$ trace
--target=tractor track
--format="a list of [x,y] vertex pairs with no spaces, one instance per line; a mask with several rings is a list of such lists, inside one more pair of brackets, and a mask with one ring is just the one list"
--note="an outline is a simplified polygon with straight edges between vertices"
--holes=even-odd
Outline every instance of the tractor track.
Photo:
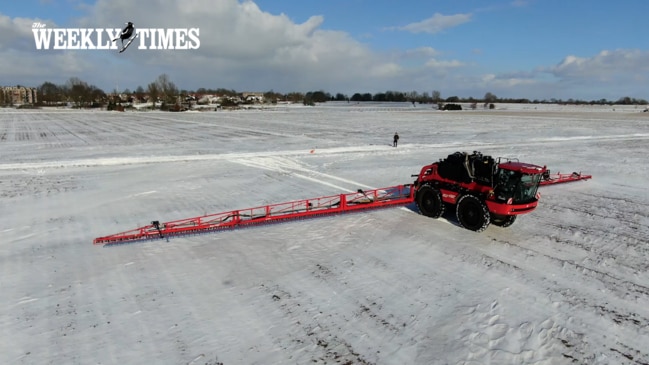
[[[569,306],[573,317],[589,322],[586,318],[592,313],[607,320],[608,324],[589,324],[590,329],[580,329],[584,331],[591,332],[590,336],[606,343],[610,351],[619,353],[631,360],[630,364],[649,364],[649,354],[639,338],[637,344],[610,343],[605,336],[611,326],[615,326],[617,331],[627,331],[633,333],[640,331],[649,326],[649,315],[640,314],[646,306],[646,300],[649,293],[649,288],[583,265],[546,254],[532,248],[499,238],[492,238],[494,242],[510,251],[514,249],[518,253],[503,254],[492,252],[487,248],[479,249],[480,255],[475,257],[463,256],[463,261],[501,272],[505,276],[512,276],[520,280],[529,282],[531,286],[538,286],[541,282],[547,296],[555,303]],[[615,301],[602,301],[598,292],[575,286],[569,275],[584,276],[588,279],[579,279],[575,282],[596,280],[602,283],[608,290],[616,292],[619,299]],[[565,343],[570,350],[564,355],[580,363],[592,363],[594,359],[584,356],[585,353],[592,353],[594,349],[587,350],[582,343]],[[527,256],[525,263],[511,257]],[[631,299],[638,304],[630,307],[625,302]],[[573,324],[572,328],[576,331],[581,326]],[[534,260],[538,264],[532,265],[529,260]],[[598,334],[602,334],[603,338],[597,338]]]
[[[352,342],[352,338],[367,336],[371,342],[392,337],[401,339],[399,344],[381,343],[380,353],[392,353],[392,346],[426,348],[417,360],[424,361],[431,356],[443,356],[436,352],[438,335],[435,330],[423,335],[417,328],[424,325],[438,311],[454,311],[452,316],[465,318],[466,324],[479,322],[485,332],[474,333],[462,328],[454,329],[459,344],[467,347],[466,360],[480,358],[482,351],[490,349],[490,343],[483,338],[488,335],[494,342],[505,343],[517,351],[525,351],[528,341],[532,343],[545,334],[543,328],[552,328],[553,335],[549,341],[529,351],[528,358],[540,360],[544,356],[543,347],[561,345],[565,349],[552,363],[563,364],[562,358],[568,357],[580,361],[586,361],[587,348],[580,339],[584,335],[561,325],[561,318],[548,319],[533,323],[518,323],[499,307],[498,300],[492,300],[490,307],[470,302],[463,302],[467,308],[445,308],[436,303],[435,298],[452,297],[463,294],[452,285],[456,281],[480,281],[473,270],[447,270],[443,267],[425,269],[428,264],[424,258],[405,267],[394,247],[384,247],[365,250],[361,247],[354,247],[352,251],[342,254],[327,263],[314,263],[308,270],[309,275],[302,275],[296,288],[294,282],[290,286],[275,282],[262,285],[268,299],[280,307],[298,330],[288,332],[292,334],[290,342],[301,345],[306,337],[319,345],[326,344],[329,348],[348,349],[341,352],[311,352],[311,359],[314,363],[336,361],[344,354],[344,359],[353,359],[355,363],[375,363],[377,348],[366,348]],[[448,251],[449,259],[461,265],[473,264],[490,270],[505,262],[490,261],[483,256],[455,257]],[[317,307],[328,300],[312,298],[313,292],[332,293],[344,309],[332,312],[325,307]],[[395,261],[385,261],[372,253],[377,249],[395,250]],[[477,290],[483,291],[492,298],[504,289],[488,285]],[[419,286],[413,275],[430,277],[429,285]],[[394,282],[401,283],[392,290],[378,291],[372,288],[384,288],[386,284]],[[364,268],[372,268],[371,272],[379,275],[373,276],[364,272]],[[346,323],[353,323],[359,334],[348,327]],[[506,273],[515,266],[506,264]],[[411,293],[403,297],[396,293]],[[537,315],[543,318],[544,313],[538,311]]]
[[[566,212],[566,217],[581,213],[583,217],[579,220],[588,220],[587,217],[597,216],[596,208],[583,208],[584,203],[577,200],[573,205],[557,203],[544,203],[550,206],[550,213],[542,217],[533,217],[541,222],[548,234],[544,237],[540,237],[542,242],[534,242],[524,245],[517,244],[511,239],[503,239],[502,237],[492,236],[494,240],[532,252],[555,262],[556,269],[570,268],[574,271],[599,280],[610,290],[617,293],[620,298],[625,299],[629,293],[634,293],[631,297],[649,299],[649,286],[625,276],[647,272],[648,264],[642,257],[646,258],[649,254],[646,237],[649,237],[646,227],[642,227],[638,222],[616,218],[615,222],[621,222],[626,229],[620,232],[611,232],[608,226],[594,223],[586,227],[575,224],[566,223],[567,219],[557,219],[559,212]],[[573,247],[588,253],[588,264],[578,262],[577,258],[585,255],[578,255],[573,258],[566,258],[558,257],[556,253],[570,255],[564,247]],[[620,246],[625,246],[622,252],[630,250],[637,252],[638,257],[633,256],[620,258],[616,252]],[[618,205],[620,217],[629,216],[628,210],[635,210],[629,205]],[[542,250],[535,247],[545,247],[548,243],[562,247],[557,250],[550,247]],[[605,202],[599,208],[610,210],[611,205]],[[607,262],[615,262],[615,266],[610,267],[600,265]],[[599,218],[612,218],[602,214]],[[553,217],[549,221],[545,216]],[[610,271],[618,268],[618,272]],[[610,244],[608,240],[616,242]]]
[[296,348],[311,349],[305,352],[303,356],[308,358],[308,363],[320,364],[335,363],[375,365],[375,362],[367,360],[348,340],[342,336],[345,321],[339,322],[334,319],[342,314],[327,312],[319,309],[317,303],[300,291],[295,292],[278,284],[262,284],[258,287],[265,295],[266,301],[271,301],[276,305],[286,318],[291,318],[291,329],[290,334],[278,334],[275,338],[278,347],[287,352],[294,352]]
[[65,122],[61,122],[57,123],[58,128],[60,128],[80,141],[85,145],[90,145],[91,141],[81,136],[80,133],[73,131],[71,127],[67,127],[63,125],[64,123]]
[[[615,260],[616,265],[620,265],[636,272],[647,272],[647,261],[649,254],[648,240],[649,234],[649,217],[643,209],[647,206],[644,202],[635,200],[631,201],[624,197],[618,197],[598,196],[599,204],[592,204],[593,198],[581,198],[589,196],[577,193],[572,196],[570,204],[566,204],[566,199],[549,198],[547,204],[550,213],[538,218],[548,229],[549,235],[552,240],[569,245],[594,254],[602,260],[606,259]],[[574,216],[579,216],[581,221],[591,222],[585,228],[582,223],[570,223]],[[635,253],[620,258],[620,254],[630,252]]]
[[[649,286],[639,284],[629,280],[601,270],[578,263],[574,261],[553,256],[527,246],[522,245],[502,239],[492,238],[494,242],[515,248],[520,251],[528,254],[531,252],[537,257],[541,257],[548,260],[554,264],[557,273],[569,268],[573,274],[583,275],[591,279],[595,279],[602,283],[609,290],[618,294],[619,300],[630,300],[649,299]],[[484,264],[488,266],[502,267],[523,273],[529,270],[525,267],[501,257],[495,257],[485,254],[484,259]],[[643,318],[643,322],[649,326],[649,317]],[[543,272],[552,271],[545,267]],[[545,275],[541,275],[552,281],[552,280]],[[553,280],[558,282],[558,278]],[[633,293],[629,298],[629,293]]]

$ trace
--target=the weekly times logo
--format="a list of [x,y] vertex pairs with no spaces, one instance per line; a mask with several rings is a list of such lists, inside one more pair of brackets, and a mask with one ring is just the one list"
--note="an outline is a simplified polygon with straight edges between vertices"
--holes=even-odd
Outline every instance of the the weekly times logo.
[[44,23],[36,22],[31,24],[36,50],[114,50],[125,49],[124,45],[128,46],[135,40],[138,50],[191,50],[200,48],[200,28],[134,28],[131,22],[125,29],[115,28],[50,28]]

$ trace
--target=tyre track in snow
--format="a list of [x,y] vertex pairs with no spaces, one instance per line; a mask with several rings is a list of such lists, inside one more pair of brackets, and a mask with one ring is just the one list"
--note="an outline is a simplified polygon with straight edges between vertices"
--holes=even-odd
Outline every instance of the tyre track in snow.
[[[71,127],[68,127],[63,124],[65,124],[69,123],[68,121],[64,122],[58,121],[53,123],[58,126],[57,127],[63,130],[67,133],[73,136],[78,140],[82,142],[83,145],[90,145],[94,143],[94,141],[87,141],[89,140],[80,135],[82,134],[86,134],[87,131],[83,130],[82,130],[78,132],[73,131]],[[89,132],[92,129],[88,129]]]
[[[223,129],[241,131],[250,132],[256,135],[266,135],[280,137],[286,136],[286,134],[278,131],[267,130],[245,127],[240,126],[235,124],[229,125],[222,123],[227,120],[219,120],[216,122],[207,122],[203,121],[164,117],[158,116],[149,116],[150,119],[169,121],[178,123],[189,124],[211,129],[218,127],[218,129]],[[230,115],[227,115],[227,119],[237,119],[234,114]],[[244,119],[247,121],[249,119]]]
[[[575,317],[579,317],[594,313],[607,320],[599,326],[595,325],[599,338],[590,342],[602,341],[609,347],[609,351],[621,354],[635,364],[649,364],[649,353],[641,335],[633,344],[620,345],[605,339],[611,325],[619,332],[642,333],[649,325],[649,313],[646,309],[649,302],[649,288],[641,278],[647,272],[646,251],[646,240],[642,240],[643,233],[623,234],[627,230],[635,231],[627,227],[621,235],[609,232],[610,226],[598,226],[595,222],[590,226],[569,225],[570,216],[579,215],[578,222],[589,221],[588,216],[593,216],[592,211],[607,211],[613,216],[626,216],[638,206],[620,205],[611,213],[611,198],[602,197],[600,207],[584,207],[578,198],[574,204],[577,208],[559,203],[550,205],[550,213],[538,218],[548,235],[539,235],[536,231],[526,232],[521,231],[508,235],[505,231],[489,230],[484,233],[501,247],[493,250],[484,250],[484,264],[491,268],[520,275],[524,280],[539,281],[548,283],[543,285],[555,301],[564,302],[574,308]],[[640,256],[635,263],[628,263],[627,258],[636,259],[634,254],[620,259],[596,244],[616,238],[624,240],[620,245],[641,246]],[[601,301],[601,291],[611,291],[615,296],[607,295],[608,301]],[[574,286],[580,282],[597,282],[586,287]],[[585,257],[585,261],[579,262],[578,257]],[[621,266],[623,271],[612,271]],[[596,220],[601,223],[601,216]],[[580,277],[573,281],[572,277]]]
[[[462,247],[442,244],[426,247],[416,244],[399,247],[379,243],[391,229],[386,221],[384,230],[375,231],[366,238],[371,245],[347,247],[325,263],[319,262],[289,278],[264,284],[266,307],[278,306],[293,325],[294,331],[287,331],[277,342],[283,348],[291,348],[305,338],[332,346],[345,342],[353,355],[357,353],[364,362],[373,363],[377,353],[406,356],[393,359],[395,363],[427,363],[441,361],[440,356],[452,363],[462,360],[488,359],[499,354],[503,348],[519,355],[520,364],[530,364],[547,361],[557,364],[569,363],[568,358],[580,359],[582,334],[560,324],[564,319],[548,313],[553,312],[535,308],[546,298],[532,299],[526,294],[527,288],[517,285],[518,280],[505,273],[487,273],[479,252],[466,256],[473,246],[469,244]],[[507,314],[507,301],[528,302],[533,315],[524,323],[517,322],[517,317]],[[455,339],[466,351],[449,355],[440,353],[439,342],[445,335]],[[491,278],[470,293],[458,291],[453,283],[480,282],[486,274]],[[439,318],[439,312],[448,313],[450,327],[443,330],[444,323],[431,322],[431,318]],[[426,250],[416,261],[403,261],[414,256],[401,250]],[[316,352],[311,354],[313,361],[337,360]],[[448,298],[456,297],[463,307],[448,306]],[[334,296],[338,306],[334,311],[325,304]],[[416,234],[431,235],[423,226]],[[436,265],[449,260],[454,264]],[[502,275],[503,280],[490,280]],[[320,314],[313,315],[321,305]],[[381,257],[392,257],[388,262]],[[365,341],[353,340],[365,337]],[[398,342],[390,341],[398,337]]]
[[[588,193],[569,191],[569,197],[546,195],[543,207],[530,217],[538,222],[533,225],[543,229],[539,233],[537,229],[511,232],[494,230],[486,231],[489,236],[504,247],[514,248],[519,253],[498,256],[492,260],[496,266],[512,265],[510,269],[540,277],[548,283],[547,288],[560,287],[556,292],[557,297],[578,309],[575,313],[593,312],[604,318],[618,331],[644,333],[649,326],[649,289],[647,278],[649,252],[647,245],[649,234],[649,220],[646,210],[647,202],[635,195],[626,198],[622,192]],[[609,346],[611,352],[618,352],[636,364],[649,364],[649,353],[641,335],[635,344]],[[585,287],[575,287],[574,282],[590,282],[595,284]],[[615,295],[606,295],[607,301],[601,301],[601,292],[611,292]],[[599,330],[605,339],[607,329],[604,324]],[[530,236],[538,238],[523,239]]]
[[[620,197],[599,195],[594,199],[592,194],[573,193],[569,204],[562,198],[546,197],[549,201],[543,209],[548,209],[549,213],[535,218],[540,220],[542,225],[548,228],[548,240],[564,246],[568,246],[588,254],[587,258],[597,264],[615,261],[615,266],[590,269],[615,281],[611,289],[616,291],[621,285],[649,298],[649,287],[646,280],[640,277],[649,270],[649,246],[649,215],[644,210],[649,203]],[[577,215],[580,222],[591,222],[586,227],[572,222]],[[638,277],[635,281],[622,278],[626,275]],[[611,269],[619,269],[612,273]],[[630,220],[625,217],[635,217]]]
[[[277,156],[281,157],[304,156],[308,154],[308,150],[292,150],[290,151],[256,152],[242,153],[201,154],[183,155],[160,155],[138,156],[125,156],[105,157],[82,159],[16,163],[0,163],[0,170],[27,169],[61,168],[82,167],[113,166],[149,164],[166,164],[176,162],[213,161],[224,160],[229,161],[233,161]],[[386,148],[379,148],[375,146],[369,146],[365,147],[357,147],[322,149],[317,150],[319,154],[358,153],[376,152]]]
[[[312,182],[331,187],[335,189],[353,192],[360,188],[374,189],[375,188],[356,181],[343,178],[333,175],[320,172],[305,166],[293,158],[278,156],[272,156],[268,157],[252,157],[231,159],[230,161],[250,167],[288,174]],[[340,182],[347,186],[339,186]]]
[[[565,318],[566,322],[572,322],[571,328],[586,336],[590,345],[591,349],[584,349],[584,344],[574,343],[569,343],[567,347],[574,348],[570,357],[582,363],[594,363],[593,359],[585,359],[575,354],[592,353],[596,351],[607,351],[598,349],[598,343],[612,352],[616,352],[633,361],[630,363],[645,365],[649,364],[649,356],[643,336],[637,337],[634,344],[611,343],[607,338],[611,328],[615,328],[616,333],[627,332],[631,338],[636,333],[643,333],[649,325],[649,316],[640,314],[646,307],[640,304],[633,306],[638,310],[632,311],[628,310],[629,306],[624,299],[612,302],[602,302],[597,292],[587,292],[589,288],[578,288],[564,273],[567,268],[572,275],[585,276],[589,279],[598,280],[605,283],[608,288],[614,287],[616,278],[608,282],[612,278],[608,275],[572,262],[541,253],[530,255],[550,260],[549,265],[540,263],[532,265],[528,263],[521,265],[510,257],[486,253],[483,257],[483,263],[486,267],[508,273],[516,273],[522,280],[529,281],[534,285],[542,285],[548,293],[548,297],[558,306],[569,305],[573,314],[573,319]],[[525,252],[534,251],[529,248],[505,240],[495,240],[499,244],[510,246]],[[600,324],[585,318],[591,313],[606,320]],[[590,323],[589,328],[584,328],[575,318],[584,318],[584,323]],[[552,275],[554,271],[559,275]]]
[[[481,304],[467,308],[467,322],[478,321],[485,330],[463,337],[469,346],[490,350],[491,356],[497,356],[499,352],[488,346],[499,339],[494,333],[508,334],[506,338],[512,343],[508,347],[516,348],[526,361],[520,360],[520,363],[537,363],[538,357],[548,353],[561,354],[563,358],[545,359],[549,363],[593,363],[582,354],[593,352],[583,340],[585,333],[584,329],[575,325],[572,319],[552,309],[561,306],[562,298],[555,295],[551,289],[558,285],[547,280],[544,273],[539,275],[536,271],[535,265],[528,262],[521,263],[520,257],[526,255],[523,247],[513,246],[515,253],[511,252],[513,248],[506,241],[498,241],[496,245],[485,245],[472,240],[465,241],[461,238],[450,243],[444,249],[446,254],[459,260],[461,268],[454,274],[465,276],[465,272],[474,272],[480,268],[485,270],[484,276],[473,277],[476,283],[493,283],[492,291],[496,294],[491,294],[485,298],[494,298],[490,309]],[[528,311],[528,319],[517,327],[511,324],[506,306],[498,310],[493,309],[506,298],[517,302]],[[498,287],[498,282],[488,278],[494,275],[509,279],[499,283],[507,287]],[[480,234],[488,237],[490,229]],[[473,233],[460,231],[460,235]],[[530,318],[538,318],[535,322]]]
[[[149,156],[120,156],[83,159],[17,163],[0,163],[0,170],[75,167],[114,166],[123,165],[146,164],[161,164],[173,162],[183,162],[221,160],[250,159],[258,157],[296,157],[308,155],[308,149],[292,150],[262,152],[173,155],[155,154],[151,152]],[[547,145],[552,143],[606,141],[649,140],[649,134],[629,134],[625,135],[554,138],[531,140],[524,143],[484,143],[480,142],[460,145],[456,143],[424,144],[407,144],[400,146],[401,150],[409,151],[439,149],[445,150],[454,149],[468,149],[503,148],[536,145]],[[394,149],[384,145],[365,145],[361,146],[320,148],[315,151],[319,155],[353,154],[360,153],[389,154],[394,153]],[[59,126],[86,145],[90,143],[77,132],[73,132],[68,128]],[[62,134],[57,137],[63,138]]]
[[[563,356],[579,363],[596,363],[593,353],[607,353],[614,359],[616,353],[633,360],[628,364],[649,365],[649,356],[642,336],[635,336],[636,342],[623,345],[608,337],[612,327],[619,333],[626,333],[632,339],[636,333],[643,333],[649,325],[649,317],[646,313],[646,306],[640,301],[635,305],[629,306],[628,300],[622,297],[617,300],[603,302],[600,298],[600,291],[592,288],[598,286],[579,287],[574,284],[586,281],[603,280],[607,287],[612,288],[616,283],[605,283],[607,275],[599,275],[589,268],[516,242],[524,242],[529,239],[529,234],[513,239],[502,238],[497,230],[491,228],[481,234],[490,238],[494,244],[482,245],[472,242],[455,241],[446,248],[448,254],[452,257],[457,255],[464,265],[483,267],[491,272],[496,272],[505,277],[512,277],[514,281],[522,285],[528,282],[529,287],[540,288],[534,292],[544,294],[528,306],[531,311],[544,296],[555,307],[568,306],[572,309],[562,309],[559,313],[571,313],[571,317],[563,317],[559,314],[557,318],[549,319],[563,324],[557,329],[562,333],[567,330],[570,335],[558,337],[565,346]],[[571,280],[572,275],[585,276],[586,279]],[[598,320],[592,320],[590,316],[597,316]],[[478,283],[481,278],[474,278]],[[587,357],[583,354],[592,354]]]

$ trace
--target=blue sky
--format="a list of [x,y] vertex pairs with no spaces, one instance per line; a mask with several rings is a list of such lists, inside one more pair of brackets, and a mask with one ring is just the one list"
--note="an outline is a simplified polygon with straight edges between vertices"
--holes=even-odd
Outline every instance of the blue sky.
[[[566,0],[441,1],[333,0],[324,1],[272,0],[243,1],[231,0],[197,0],[186,2],[167,0],[130,1],[124,0],[29,0],[0,4],[0,71],[0,84],[38,86],[44,81],[62,83],[74,76],[105,90],[144,87],[164,72],[181,89],[214,88],[222,87],[243,91],[302,91],[322,90],[332,93],[377,92],[389,90],[427,92],[440,91],[443,96],[482,97],[489,91],[500,97],[540,99],[616,100],[624,95],[649,100],[649,49],[646,20],[649,13],[649,0],[590,1]],[[120,28],[128,19],[141,28],[200,28],[200,48],[192,50],[154,50],[132,47],[122,54],[108,50],[36,50],[30,24],[37,20],[52,28]]]

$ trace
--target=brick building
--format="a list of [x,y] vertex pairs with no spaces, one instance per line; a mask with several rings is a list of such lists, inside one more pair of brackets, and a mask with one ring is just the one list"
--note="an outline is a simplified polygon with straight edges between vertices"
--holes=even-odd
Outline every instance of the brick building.
[[33,104],[37,103],[37,89],[28,87],[20,86],[0,86],[0,105],[12,105]]

